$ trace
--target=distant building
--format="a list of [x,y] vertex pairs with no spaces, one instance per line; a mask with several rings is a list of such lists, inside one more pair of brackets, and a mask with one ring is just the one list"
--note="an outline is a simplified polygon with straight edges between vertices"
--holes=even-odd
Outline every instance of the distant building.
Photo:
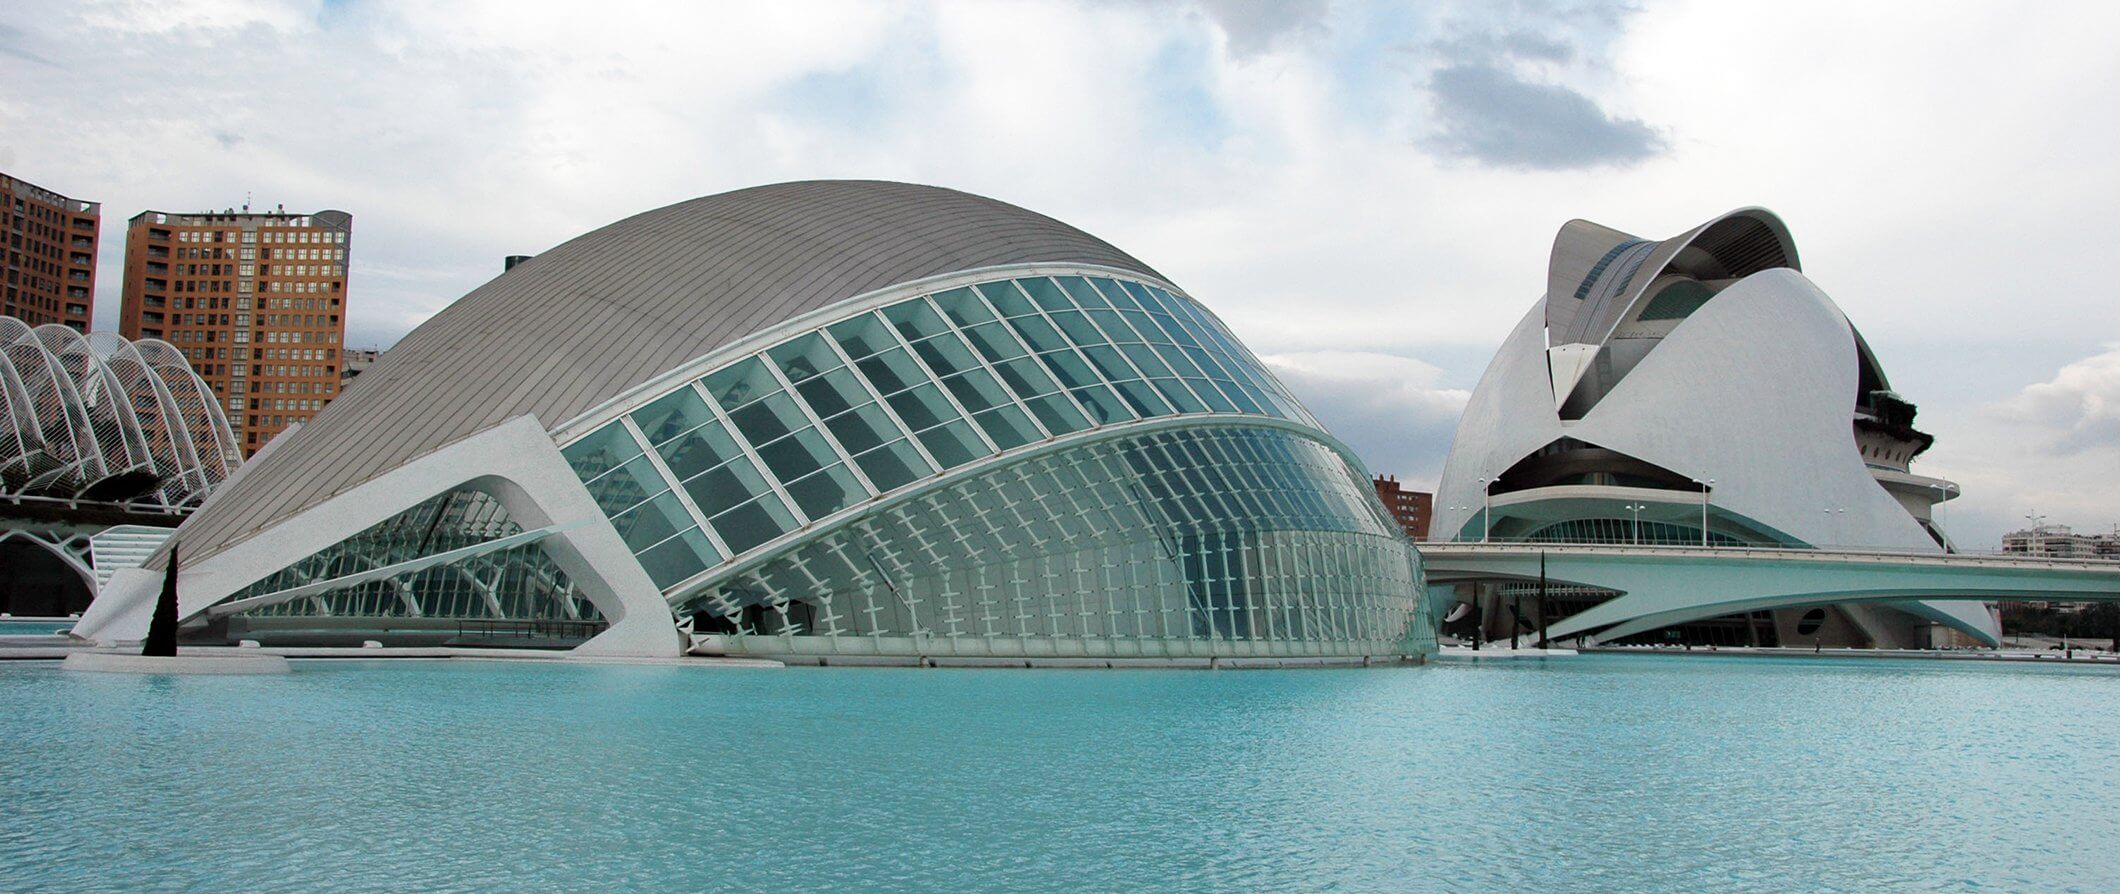
[[2018,553],[2036,557],[2071,559],[2105,558],[2120,559],[2120,533],[2090,535],[2074,533],[2068,525],[2041,525],[2032,528],[2011,532],[2003,536],[2002,548],[2005,553]]
[[100,204],[72,199],[0,172],[0,218],[8,230],[0,255],[5,262],[5,281],[0,286],[0,315],[13,317],[32,327],[57,322],[85,334],[92,318],[95,270],[100,221]]
[[1374,477],[1373,484],[1379,497],[1409,537],[1417,541],[1427,541],[1430,520],[1432,516],[1434,494],[1403,489],[1395,476],[1381,476]]
[[343,363],[339,375],[340,382],[342,387],[380,359],[384,351],[372,349],[344,349],[343,354]]
[[[1504,343],[1471,395],[1439,483],[1434,538],[1441,541],[1795,549],[1878,549],[1943,555],[1952,548],[1932,509],[1959,494],[1957,484],[1916,472],[1911,463],[1932,445],[1934,437],[1916,428],[1916,406],[1893,389],[1879,360],[1839,307],[1802,273],[1797,246],[1782,219],[1765,209],[1743,207],[1673,237],[1655,241],[1580,219],[1562,225],[1549,256],[1545,292]],[[1601,643],[1933,647],[1968,641],[1999,643],[1999,626],[1979,603],[1954,599],[1842,602],[1795,596],[1782,605],[1732,606],[1674,573],[1656,591],[1607,589],[1604,597],[1562,599],[1553,630],[1589,627]],[[1508,637],[1517,621],[1509,576],[1459,584],[1460,599],[1480,612],[1476,635]]]
[[351,223],[347,212],[327,210],[313,214],[245,210],[191,214],[142,213],[129,220],[120,329],[128,339],[157,338],[175,345],[213,390],[229,417],[245,456],[253,454],[282,430],[313,418],[339,391]]

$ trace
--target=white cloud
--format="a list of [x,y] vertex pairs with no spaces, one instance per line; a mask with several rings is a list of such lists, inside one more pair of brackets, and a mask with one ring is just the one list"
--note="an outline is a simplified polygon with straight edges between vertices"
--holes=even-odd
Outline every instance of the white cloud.
[[[2086,507],[2120,505],[2114,475],[2057,476],[2055,454],[2013,463],[1998,453],[2028,423],[1977,409],[2055,375],[2054,356],[2086,357],[2120,331],[2120,307],[2094,263],[2120,220],[2120,120],[2081,111],[2120,106],[2120,9],[2106,4],[1968,5],[1941,16],[1918,4],[1781,3],[1760,7],[1707,2],[1490,4],[1093,2],[671,5],[615,0],[584,16],[576,5],[495,1],[437,5],[398,0],[26,0],[10,5],[0,42],[0,170],[106,206],[99,318],[116,320],[124,219],[144,209],[184,211],[256,202],[355,213],[351,340],[382,344],[498,272],[504,254],[531,253],[644,208],[756,183],[822,177],[880,177],[949,185],[1033,207],[1112,240],[1196,294],[1286,375],[1380,471],[1432,477],[1457,398],[1541,288],[1553,231],[1578,216],[1660,239],[1738,205],[1768,204],[1791,221],[1809,273],[1850,313],[1940,440],[1924,471],[1969,481],[1964,514],[2002,519],[2017,502],[2067,490]],[[1512,78],[1566,92],[1573,112],[1647,122],[1664,145],[1620,167],[1544,171],[1495,165],[1514,149],[1555,157],[1550,143],[1439,159],[1433,73],[1450,65],[1506,64]],[[2110,417],[2040,429],[2087,464],[2111,438]],[[1536,109],[1504,108],[1494,120],[1537,129]]]
[[2052,380],[2027,386],[2016,396],[1998,406],[1998,413],[2004,420],[2017,422],[2028,428],[2027,435],[2035,439],[2044,436],[2048,453],[2065,456],[2101,453],[2117,460],[2111,468],[2120,471],[2120,343],[2108,344],[2103,353],[2063,366]]

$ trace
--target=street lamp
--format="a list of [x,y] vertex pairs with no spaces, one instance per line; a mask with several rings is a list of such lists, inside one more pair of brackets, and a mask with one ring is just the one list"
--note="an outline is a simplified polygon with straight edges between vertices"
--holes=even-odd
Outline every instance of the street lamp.
[[[1937,484],[1931,484],[1930,487],[1939,491],[1939,498],[1932,513],[1932,525],[1938,532],[1941,539],[1949,539],[1941,533],[1945,530],[1944,521],[1944,513],[1945,505],[1950,498],[1951,483],[1946,479]],[[1948,552],[1948,544],[1945,548]]]
[[1641,503],[1629,503],[1623,507],[1632,513],[1633,517],[1630,535],[1630,542],[1635,545],[1639,545],[1639,512],[1647,506]]
[[2032,522],[2031,539],[2029,544],[2028,555],[2032,557],[2040,557],[2043,553],[2042,530],[2046,515],[2033,513],[2025,515],[2028,520]]
[[1483,501],[1481,511],[1483,526],[1482,543],[1487,543],[1491,533],[1491,486],[1496,479],[1481,477],[1476,480],[1481,484]]
[[1709,546],[1709,510],[1710,492],[1716,481],[1713,477],[1704,480],[1694,479],[1693,483],[1701,486],[1702,500],[1701,529],[1701,545],[1704,549]]

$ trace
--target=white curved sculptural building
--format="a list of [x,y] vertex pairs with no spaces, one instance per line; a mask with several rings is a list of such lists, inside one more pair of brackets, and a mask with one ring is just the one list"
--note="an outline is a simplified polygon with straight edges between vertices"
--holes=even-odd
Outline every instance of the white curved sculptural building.
[[82,334],[67,325],[30,326],[14,317],[0,317],[0,612],[20,616],[61,616],[79,613],[89,605],[101,575],[136,558],[231,474],[240,461],[231,428],[208,384],[195,375],[178,349],[158,340],[129,341],[113,333]]
[[[1433,646],[1416,553],[1369,488],[1365,471],[1206,309],[1145,264],[1088,234],[1014,206],[945,189],[880,182],[805,182],[748,189],[672,205],[601,228],[518,265],[418,327],[307,427],[272,444],[181,529],[181,617],[193,638],[489,636],[546,631],[597,633],[581,649],[600,653],[766,655],[803,660],[1356,658],[1423,654]],[[99,601],[75,633],[107,641],[141,635],[155,576],[140,570]]]
[[131,341],[110,333],[82,334],[65,325],[30,326],[13,317],[0,317],[0,488],[7,496],[151,504],[167,508],[196,504],[231,473],[240,460],[231,429],[212,392],[173,346],[154,339]]
[[[1728,213],[1671,239],[1650,241],[1579,219],[1563,227],[1552,248],[1546,293],[1514,329],[1480,380],[1464,414],[1436,497],[1435,540],[1945,550],[1949,545],[1930,508],[1957,494],[1954,484],[1914,474],[1908,465],[1933,439],[1912,427],[1915,407],[1893,391],[1870,349],[1837,306],[1801,273],[1797,250],[1783,221],[1761,208]],[[1997,634],[1992,616],[1977,602],[1900,601],[1881,605],[1804,606],[1712,622],[1739,631],[1733,640],[1892,645],[1926,644],[1923,633],[1936,624],[1991,643]],[[1595,603],[1597,597],[1576,589],[1561,616]],[[1664,624],[1707,621],[1714,612],[1661,616]],[[1492,636],[1498,612],[1489,604],[1482,615]]]

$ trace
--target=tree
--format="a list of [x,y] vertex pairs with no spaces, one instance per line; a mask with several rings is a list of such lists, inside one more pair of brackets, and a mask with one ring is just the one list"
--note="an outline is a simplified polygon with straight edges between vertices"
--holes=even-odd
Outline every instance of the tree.
[[177,582],[179,567],[178,546],[173,542],[171,546],[168,566],[165,573],[162,589],[152,616],[142,655],[152,657],[175,657],[177,648],[176,633],[178,617]]

